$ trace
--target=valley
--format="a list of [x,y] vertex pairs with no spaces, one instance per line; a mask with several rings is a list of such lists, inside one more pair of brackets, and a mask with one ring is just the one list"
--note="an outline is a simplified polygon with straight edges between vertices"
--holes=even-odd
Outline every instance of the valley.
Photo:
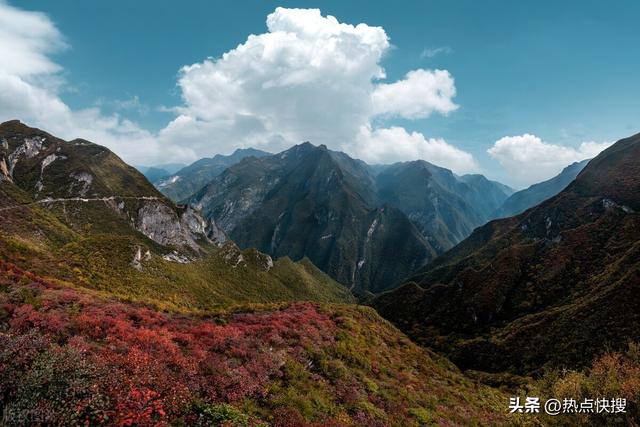
[[[493,215],[514,191],[480,176],[459,176],[423,161],[374,167],[340,153],[306,143],[279,154],[243,157],[220,172],[182,204],[176,204],[108,150],[87,141],[69,142],[14,121],[0,124],[0,162],[6,165],[0,185],[0,326],[3,408],[10,413],[48,416],[65,423],[148,425],[165,421],[193,425],[477,425],[534,425],[536,418],[507,415],[508,397],[528,392],[547,397],[566,392],[569,378],[594,393],[622,394],[635,406],[639,363],[633,342],[640,341],[637,304],[640,281],[638,238],[640,137],[624,139],[592,160],[565,189],[514,217],[493,220]],[[622,422],[636,416],[636,407],[631,405]],[[602,380],[602,368],[616,377]],[[545,424],[567,421],[541,417]],[[35,407],[27,402],[40,394]],[[612,419],[594,418],[607,425]]]
[[111,0],[107,2],[0,0],[0,427],[640,427],[640,113],[638,76],[640,1],[462,0],[383,2],[308,1],[250,2]]

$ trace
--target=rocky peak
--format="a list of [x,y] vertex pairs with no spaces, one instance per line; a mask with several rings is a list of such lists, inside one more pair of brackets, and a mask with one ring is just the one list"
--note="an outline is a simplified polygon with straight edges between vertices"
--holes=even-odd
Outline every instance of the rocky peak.
[[34,201],[50,209],[60,208],[86,212],[77,216],[78,221],[91,222],[100,221],[100,207],[116,213],[127,224],[157,243],[177,249],[186,249],[197,254],[201,249],[201,243],[222,243],[227,239],[214,222],[205,219],[191,207],[179,208],[157,191],[142,174],[125,163],[107,148],[83,139],[75,139],[68,142],[16,121],[0,123],[0,180],[10,181],[32,196]]

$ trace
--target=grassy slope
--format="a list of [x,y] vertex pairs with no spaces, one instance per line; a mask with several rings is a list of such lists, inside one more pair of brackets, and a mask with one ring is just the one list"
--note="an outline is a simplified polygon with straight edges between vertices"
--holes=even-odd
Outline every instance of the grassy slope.
[[33,416],[44,414],[65,425],[103,422],[143,425],[167,421],[180,425],[247,425],[264,421],[274,426],[367,425],[495,425],[504,422],[501,408],[507,400],[504,394],[466,379],[452,364],[410,342],[405,336],[369,308],[350,305],[299,303],[254,307],[253,312],[219,311],[214,317],[166,314],[57,285],[0,261],[0,359],[0,403],[11,415],[28,411]]
[[[156,304],[164,308],[175,310],[198,310],[231,303],[290,301],[296,299],[329,302],[352,302],[348,290],[336,283],[306,260],[295,263],[287,258],[278,259],[268,273],[253,261],[256,251],[246,250],[243,255],[247,262],[234,267],[232,262],[224,259],[225,251],[214,247],[208,247],[209,253],[202,259],[189,264],[181,264],[164,260],[160,255],[168,251],[134,230],[101,202],[85,204],[78,202],[70,202],[49,211],[38,205],[30,205],[17,209],[2,211],[3,223],[0,229],[0,255],[5,259],[43,275],[75,283],[86,287],[109,292],[122,298]],[[5,182],[0,184],[0,199],[2,206],[30,203],[29,197],[18,188]],[[142,261],[143,269],[139,272],[130,264],[139,247],[143,253],[149,250],[152,255],[150,261]],[[72,231],[62,220],[74,226]]]

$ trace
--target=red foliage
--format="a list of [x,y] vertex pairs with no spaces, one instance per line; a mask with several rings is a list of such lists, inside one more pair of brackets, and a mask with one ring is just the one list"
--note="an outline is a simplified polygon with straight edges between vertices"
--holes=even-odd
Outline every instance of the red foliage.
[[[320,313],[312,303],[295,303],[283,309],[271,312],[238,314],[231,315],[224,326],[209,320],[164,314],[145,308],[91,297],[71,289],[58,286],[10,264],[0,261],[0,325],[5,323],[7,327],[2,335],[8,337],[37,333],[40,338],[34,341],[22,341],[24,348],[20,357],[7,355],[0,359],[0,379],[5,385],[0,398],[7,401],[18,385],[6,381],[10,375],[35,369],[35,353],[41,353],[53,344],[72,349],[82,361],[91,364],[95,382],[85,385],[104,398],[103,408],[95,408],[101,404],[95,399],[90,401],[91,407],[76,407],[74,414],[99,413],[86,421],[94,423],[106,420],[119,425],[162,425],[169,419],[189,417],[187,412],[194,402],[236,402],[265,395],[270,379],[280,376],[286,357],[303,362],[305,346],[333,346],[336,326],[328,315]],[[297,425],[299,415],[288,413],[277,417],[279,425]],[[65,404],[77,404],[77,400]]]

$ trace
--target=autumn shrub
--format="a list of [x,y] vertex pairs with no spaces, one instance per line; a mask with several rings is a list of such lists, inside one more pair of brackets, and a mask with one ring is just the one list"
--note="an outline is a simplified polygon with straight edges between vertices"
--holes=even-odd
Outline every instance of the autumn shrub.
[[0,335],[0,391],[5,425],[48,424],[76,425],[81,424],[98,424],[107,421],[110,404],[108,397],[98,388],[98,383],[107,373],[102,366],[96,365],[80,351],[71,346],[60,347],[36,332],[18,336]]
[[542,415],[538,418],[547,425],[565,425],[569,426],[578,425],[591,426],[640,425],[640,346],[636,343],[630,343],[627,351],[617,352],[609,352],[597,358],[589,368],[583,371],[563,370],[555,370],[547,372],[542,378],[534,383],[528,393],[530,395],[539,395],[543,401],[550,398],[555,398],[560,400],[571,399],[581,402],[585,399],[600,399],[604,398],[609,400],[619,398],[626,399],[626,405],[625,412],[615,413],[604,412],[600,413],[578,413],[551,417]]
[[[163,313],[147,307],[107,299],[59,285],[0,261],[0,406],[7,416],[6,424],[157,426],[165,425],[282,426],[405,426],[429,419],[436,423],[493,425],[503,416],[494,409],[502,400],[495,391],[471,383],[451,366],[436,361],[367,308],[299,302],[270,306],[253,306],[251,310],[218,312],[213,316]],[[433,400],[447,402],[434,406]]]

